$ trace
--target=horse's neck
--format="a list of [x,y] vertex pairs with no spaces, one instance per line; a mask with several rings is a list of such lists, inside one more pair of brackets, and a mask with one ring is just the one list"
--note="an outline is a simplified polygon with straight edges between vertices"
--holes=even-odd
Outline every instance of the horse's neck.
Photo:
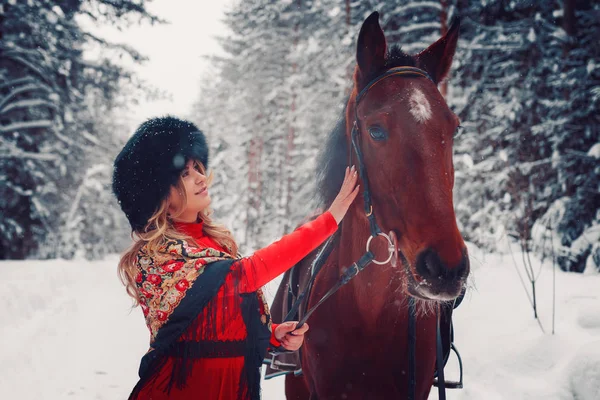
[[[402,300],[401,275],[390,264],[382,265],[371,263],[356,277],[348,283],[356,309],[360,312],[365,323],[375,327],[377,322],[385,311],[393,312],[397,316],[407,311],[406,306]],[[340,276],[345,269],[361,258],[366,252],[366,244],[370,234],[369,224],[361,210],[351,209],[342,222],[336,262]],[[370,250],[375,254],[375,260],[384,260],[388,258],[387,242],[382,236],[372,240]]]

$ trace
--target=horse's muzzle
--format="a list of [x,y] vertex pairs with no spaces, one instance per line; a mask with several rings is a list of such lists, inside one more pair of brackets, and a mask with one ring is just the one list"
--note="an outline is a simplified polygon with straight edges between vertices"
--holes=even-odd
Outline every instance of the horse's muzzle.
[[421,252],[417,258],[416,266],[417,280],[417,290],[427,298],[439,300],[451,300],[459,296],[464,285],[470,269],[468,255],[466,249],[463,250],[461,259],[458,265],[449,267],[445,264],[436,251],[430,248]]

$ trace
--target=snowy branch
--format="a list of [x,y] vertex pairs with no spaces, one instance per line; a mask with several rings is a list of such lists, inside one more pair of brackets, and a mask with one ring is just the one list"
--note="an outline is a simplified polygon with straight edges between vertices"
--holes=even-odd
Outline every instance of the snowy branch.
[[80,201],[84,191],[86,187],[85,182],[95,175],[110,170],[110,166],[103,164],[95,165],[89,168],[86,172],[85,176],[80,184],[75,197],[72,204],[66,220],[68,225],[74,219],[76,210],[79,206]]
[[396,15],[408,13],[409,11],[413,12],[417,10],[429,9],[437,11],[441,11],[441,4],[438,2],[423,1],[421,2],[412,2],[406,5],[400,6],[392,10],[392,15]]
[[575,157],[580,158],[591,161],[600,165],[600,160],[596,157],[592,156],[580,151],[572,150],[569,149],[564,152],[570,155]]
[[100,148],[109,152],[113,151],[113,150],[110,146],[106,146],[104,143],[94,136],[90,134],[87,130],[83,129],[80,133],[82,137],[86,139],[92,143]]
[[133,48],[125,44],[111,43],[88,32],[84,32],[83,36],[99,44],[104,48],[108,49],[119,50],[124,52],[128,54],[134,61],[139,62],[147,61],[148,57],[144,56]]
[[17,122],[7,125],[0,125],[0,133],[10,133],[16,131],[25,129],[48,128],[52,127],[54,121],[48,120],[38,120],[36,121],[25,121]]
[[30,77],[23,77],[25,78],[21,78],[15,79],[0,83],[0,89],[2,89],[14,87],[20,85],[24,85],[34,83],[37,81],[34,78]]
[[48,83],[51,83],[47,76],[48,74],[41,70],[35,65],[27,60],[17,55],[11,55],[8,53],[4,53],[3,56],[14,61],[14,62],[19,63],[28,68],[39,77],[39,78]]
[[15,89],[6,95],[0,102],[0,113],[4,109],[5,105],[14,97],[25,92],[38,90],[47,92],[48,93],[52,93],[51,88],[41,83],[35,84],[28,84]]
[[46,106],[55,110],[58,110],[58,106],[54,103],[47,100],[41,99],[32,99],[30,100],[23,100],[11,103],[7,105],[3,108],[0,108],[0,113],[6,113],[12,110],[27,108],[31,108],[39,106]]
[[0,158],[26,158],[45,161],[55,161],[59,158],[55,154],[43,153],[37,153],[27,152],[22,150],[8,142],[0,139],[2,146],[0,149]]
[[399,29],[392,31],[386,32],[386,35],[390,36],[392,35],[405,34],[405,33],[429,29],[438,31],[442,28],[439,22],[433,22],[435,23],[426,22],[428,23],[412,24],[408,25]]
[[481,45],[473,44],[469,45],[469,50],[492,51],[507,51],[520,50],[524,47],[515,42],[509,44],[495,45]]
[[3,181],[2,184],[6,187],[10,188],[11,189],[18,194],[25,197],[28,197],[33,195],[33,191],[30,189],[24,189],[18,186],[17,186],[10,181]]

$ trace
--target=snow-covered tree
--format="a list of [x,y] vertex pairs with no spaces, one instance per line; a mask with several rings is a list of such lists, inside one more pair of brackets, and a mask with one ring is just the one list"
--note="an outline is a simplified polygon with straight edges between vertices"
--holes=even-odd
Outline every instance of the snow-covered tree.
[[[234,3],[226,21],[232,33],[221,41],[227,56],[215,61],[215,77],[204,88],[197,114],[203,119],[210,113],[220,148],[228,148],[222,162],[236,162],[227,181],[235,182],[236,198],[225,215],[245,215],[243,241],[252,249],[292,229],[318,205],[315,201],[315,157],[341,112],[351,81],[357,35],[363,19],[374,10],[380,11],[382,24],[390,45],[399,45],[408,53],[418,53],[440,37],[454,16],[461,15],[463,26],[446,99],[463,121],[464,134],[456,140],[456,212],[466,238],[493,250],[504,233],[520,240],[526,248],[543,252],[550,231],[558,239],[557,258],[564,270],[582,270],[586,262],[600,255],[586,239],[598,223],[598,160],[594,146],[598,143],[598,110],[599,88],[598,5],[576,0],[541,2],[492,0],[469,2],[463,0],[415,1],[288,0],[284,1],[255,0]],[[549,212],[563,204],[561,219],[548,224]],[[540,227],[552,227],[544,232]]]
[[125,85],[136,85],[130,72],[113,62],[106,55],[93,59],[84,57],[85,46],[96,45],[107,52],[126,55],[140,62],[143,58],[132,49],[105,41],[82,29],[77,18],[82,15],[105,23],[125,24],[132,19],[158,20],[145,11],[143,1],[131,2],[122,0],[56,1],[29,0],[25,2],[9,2],[2,7],[0,54],[0,196],[0,258],[51,257],[70,257],[77,253],[92,257],[117,249],[123,233],[123,220],[116,212],[116,206],[109,189],[112,161],[123,139],[117,136],[111,110],[124,103],[119,94]]
[[[586,2],[521,2],[487,1],[459,9],[468,19],[459,48],[456,77],[453,83],[456,96],[451,99],[464,123],[467,133],[457,141],[457,211],[468,239],[492,249],[504,230],[530,248],[545,251],[546,236],[554,236],[560,246],[556,250],[562,269],[582,271],[593,243],[573,254],[569,247],[585,230],[598,223],[600,170],[597,159],[587,154],[600,138],[599,110],[600,48],[597,39],[600,29],[600,5]],[[570,31],[565,30],[565,17],[562,6],[573,3]],[[559,203],[565,207],[562,217],[552,220],[546,213],[559,207]],[[536,222],[538,235],[531,235]]]

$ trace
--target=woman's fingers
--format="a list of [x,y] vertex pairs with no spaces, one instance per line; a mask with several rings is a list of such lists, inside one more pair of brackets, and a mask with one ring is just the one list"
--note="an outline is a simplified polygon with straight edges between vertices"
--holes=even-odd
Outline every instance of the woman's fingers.
[[350,168],[346,167],[344,180],[338,193],[338,194],[332,203],[329,209],[336,220],[338,225],[345,215],[350,205],[357,195],[359,186],[356,185],[358,178],[358,174],[354,165]]
[[349,167],[346,167],[344,178],[340,190],[341,193],[343,193],[348,183],[349,178],[351,175],[351,173]]
[[301,346],[303,342],[303,336],[297,337],[285,335],[287,336],[279,342],[286,348],[286,349],[294,351],[301,347]]
[[[304,338],[304,334],[309,330],[308,324],[304,324],[304,325],[297,329],[292,332],[288,332],[283,338],[281,338],[280,342],[287,350],[295,351],[299,349],[303,343]],[[297,322],[293,321],[291,326],[295,327],[297,326]]]
[[308,331],[309,329],[309,325],[306,323],[299,328],[294,330],[289,334],[297,336],[302,335]]
[[343,192],[344,200],[346,200],[349,198],[353,198],[355,197],[354,192],[355,192],[357,187],[358,187],[356,184],[358,177],[355,170],[350,178],[349,176],[347,183],[346,181],[345,186],[347,186],[343,188]]
[[360,190],[360,185],[356,185],[356,179],[355,179],[350,187],[347,194],[344,194],[343,198],[342,199],[342,203],[344,207],[348,208],[352,203],[354,201]]
[[357,196],[360,190],[360,185],[357,185],[349,196],[347,200],[349,206],[352,203]]
[[348,195],[347,194],[351,193],[352,190],[357,180],[357,173],[354,167],[350,168],[350,170],[347,166],[345,176],[340,192],[344,195]]
[[350,185],[353,175],[354,170],[350,170],[344,180],[343,185],[344,192],[346,192],[348,189]]

